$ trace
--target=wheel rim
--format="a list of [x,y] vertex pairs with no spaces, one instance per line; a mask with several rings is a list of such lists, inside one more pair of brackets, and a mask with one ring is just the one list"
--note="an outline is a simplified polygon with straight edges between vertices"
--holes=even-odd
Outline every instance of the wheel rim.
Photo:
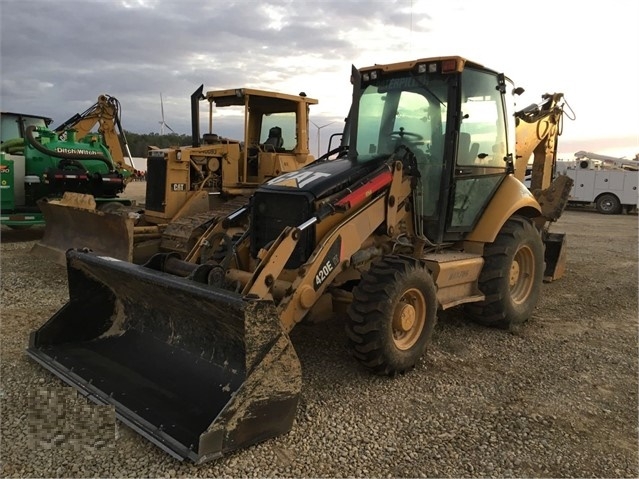
[[524,246],[519,249],[516,254],[511,265],[509,277],[509,282],[511,297],[514,302],[519,304],[527,300],[534,286],[535,268],[534,255],[532,250],[529,246]]
[[608,198],[604,198],[606,199],[601,200],[600,204],[602,210],[608,212],[613,210],[615,205],[614,206],[614,202],[610,199]]
[[426,302],[424,296],[417,288],[412,288],[404,292],[404,293],[396,305],[393,313],[392,326],[393,340],[397,348],[403,350],[409,349],[416,344],[420,337],[425,326],[426,310]]

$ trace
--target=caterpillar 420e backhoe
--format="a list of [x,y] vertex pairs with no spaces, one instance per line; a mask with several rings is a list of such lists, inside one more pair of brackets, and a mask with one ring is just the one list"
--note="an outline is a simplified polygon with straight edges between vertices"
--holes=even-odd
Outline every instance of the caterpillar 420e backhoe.
[[[191,95],[192,131],[192,146],[148,150],[145,208],[119,208],[108,211],[97,209],[89,195],[68,195],[60,201],[49,202],[41,205],[47,221],[44,237],[32,249],[33,254],[66,265],[65,251],[70,248],[89,248],[98,253],[137,263],[143,263],[155,252],[167,250],[187,252],[204,229],[203,224],[234,209],[232,199],[250,195],[261,183],[280,174],[297,170],[315,159],[308,151],[308,117],[310,105],[317,104],[317,100],[306,96],[245,88],[209,91],[204,94],[202,86]],[[220,118],[226,113],[244,116],[244,141],[232,140],[213,134],[214,106]],[[209,105],[208,132],[200,137],[199,102],[205,99]]]
[[[378,374],[393,375],[411,370],[426,351],[435,326],[437,310],[461,306],[469,316],[484,324],[506,328],[520,324],[533,314],[544,278],[560,277],[564,235],[548,233],[549,224],[560,216],[571,182],[542,175],[536,198],[517,177],[516,142],[530,146],[521,153],[531,155],[534,145],[555,140],[561,115],[560,94],[548,95],[540,104],[515,112],[512,82],[502,74],[460,57],[440,57],[352,70],[353,101],[340,148],[300,170],[278,176],[259,186],[246,205],[223,219],[214,220],[188,255],[172,252],[156,255],[143,266],[73,249],[67,252],[70,301],[31,336],[28,352],[36,361],[98,403],[114,405],[119,418],[173,456],[201,462],[283,433],[292,427],[302,384],[300,364],[288,334],[296,324],[325,305],[348,303],[345,328],[352,353],[365,367]],[[534,129],[530,139],[515,134],[538,122],[547,122],[548,130]],[[536,157],[552,169],[554,160],[544,147]]]

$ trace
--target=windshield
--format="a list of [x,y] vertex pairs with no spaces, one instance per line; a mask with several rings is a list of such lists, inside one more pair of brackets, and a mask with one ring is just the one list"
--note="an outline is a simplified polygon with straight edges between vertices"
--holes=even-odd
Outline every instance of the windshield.
[[[256,104],[247,108],[243,105],[230,105],[222,103],[219,107],[216,103],[215,116],[215,129],[217,134],[226,138],[240,138],[246,134],[246,142],[249,147],[255,147],[266,144],[268,152],[283,151],[281,150],[292,151],[297,147],[297,127],[298,121],[296,111],[296,104],[292,102],[267,104],[262,97],[253,96],[252,101]],[[242,128],[248,126],[248,131],[242,134]],[[248,115],[248,124],[246,122],[245,115]],[[264,104],[268,109],[260,108]],[[289,107],[290,111],[281,111]],[[269,112],[276,109],[280,111]]]
[[375,84],[370,84],[363,89],[359,104],[357,136],[357,152],[359,161],[367,161],[373,158],[390,155],[402,144],[408,146],[418,158],[433,155],[440,156],[443,151],[443,127],[445,123],[447,111],[447,85],[443,78],[425,74],[418,76],[404,76],[385,79]]
[[295,112],[284,112],[280,113],[265,114],[262,119],[260,138],[262,143],[270,143],[274,135],[281,139],[277,148],[288,150],[295,150],[297,137],[296,126],[296,116]]
[[[3,113],[0,118],[1,120],[0,129],[2,142],[11,139],[24,137],[22,131],[26,130],[26,128],[32,125],[38,127],[45,127],[46,123],[44,119],[39,117],[21,116],[9,113]],[[21,130],[19,123],[22,119],[23,126]]]

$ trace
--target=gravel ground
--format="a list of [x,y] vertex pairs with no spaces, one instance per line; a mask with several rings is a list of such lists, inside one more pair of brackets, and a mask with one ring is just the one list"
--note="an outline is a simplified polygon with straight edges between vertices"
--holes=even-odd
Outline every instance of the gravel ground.
[[337,318],[318,324],[299,324],[290,335],[302,363],[303,385],[301,401],[292,432],[201,466],[178,462],[120,423],[93,448],[75,449],[72,444],[54,439],[54,446],[34,442],[33,420],[38,402],[30,397],[35,392],[50,398],[49,411],[56,409],[55,397],[70,410],[94,414],[96,408],[73,396],[72,390],[24,355],[29,332],[38,328],[66,302],[66,269],[29,256],[29,250],[41,233],[38,229],[18,232],[2,229],[1,259],[2,289],[1,340],[1,457],[3,477],[480,477],[638,477],[638,418],[637,215],[604,216],[585,210],[567,211],[552,231],[568,233],[568,268],[565,278],[543,286],[541,301],[532,319],[514,334],[468,323],[456,309],[440,314],[431,349],[413,372],[394,379],[373,377],[359,367],[346,350],[342,322]]

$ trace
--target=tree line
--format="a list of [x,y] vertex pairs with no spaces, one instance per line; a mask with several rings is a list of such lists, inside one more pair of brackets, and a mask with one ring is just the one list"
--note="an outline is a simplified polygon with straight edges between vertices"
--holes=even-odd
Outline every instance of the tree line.
[[124,134],[132,156],[135,157],[147,157],[149,146],[154,146],[160,148],[166,148],[180,146],[190,146],[192,143],[192,136],[183,134],[166,134],[162,135],[157,133],[139,134],[124,130]]

